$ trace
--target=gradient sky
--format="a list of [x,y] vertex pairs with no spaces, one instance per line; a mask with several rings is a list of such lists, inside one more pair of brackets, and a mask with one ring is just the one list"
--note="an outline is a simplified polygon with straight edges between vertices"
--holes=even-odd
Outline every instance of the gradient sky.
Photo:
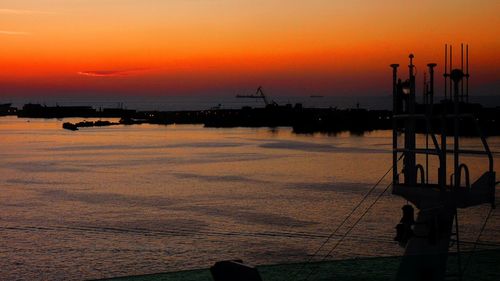
[[428,61],[438,63],[437,71],[441,77],[445,43],[454,44],[455,62],[459,61],[458,50],[462,41],[470,45],[471,94],[484,95],[496,95],[500,86],[500,0],[453,1],[357,0],[342,1],[332,0],[0,0],[0,96],[139,95],[232,95],[250,91],[262,84],[271,95],[387,95],[390,91],[391,70],[388,66],[391,62],[406,65],[409,52],[415,53],[418,74],[422,74]]

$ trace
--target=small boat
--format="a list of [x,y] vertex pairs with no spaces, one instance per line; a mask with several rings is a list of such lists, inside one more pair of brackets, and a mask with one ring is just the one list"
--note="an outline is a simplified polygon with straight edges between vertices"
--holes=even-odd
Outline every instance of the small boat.
[[69,122],[64,122],[62,126],[64,130],[65,129],[74,131],[78,130],[78,129],[77,125]]

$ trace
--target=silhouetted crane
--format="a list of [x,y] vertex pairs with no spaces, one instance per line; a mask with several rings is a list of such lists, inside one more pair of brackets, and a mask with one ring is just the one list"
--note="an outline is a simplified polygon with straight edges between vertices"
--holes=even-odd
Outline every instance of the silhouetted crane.
[[265,95],[262,89],[262,86],[259,86],[255,94],[253,95],[236,95],[237,98],[249,98],[262,99],[264,102],[266,107],[270,106],[274,106],[278,104],[274,101],[273,100],[269,101],[268,97]]

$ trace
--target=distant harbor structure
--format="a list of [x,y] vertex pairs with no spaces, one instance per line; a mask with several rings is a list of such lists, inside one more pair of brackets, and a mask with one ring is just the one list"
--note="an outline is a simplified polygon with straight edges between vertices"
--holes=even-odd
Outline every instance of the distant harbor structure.
[[12,115],[17,113],[17,108],[14,107],[13,108],[11,103],[3,103],[5,104],[0,104],[0,116]]
[[258,99],[262,99],[266,107],[273,106],[277,106],[278,104],[273,100],[269,100],[269,98],[265,95],[263,91],[262,86],[259,86],[257,89],[255,94],[251,95],[236,95],[237,98],[247,98]]

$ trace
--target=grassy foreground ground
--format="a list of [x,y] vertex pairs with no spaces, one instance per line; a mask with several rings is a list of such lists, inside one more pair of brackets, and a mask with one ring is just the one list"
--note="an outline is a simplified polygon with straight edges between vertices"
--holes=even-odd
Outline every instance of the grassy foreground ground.
[[[282,281],[303,280],[307,279],[313,281],[340,280],[359,281],[364,280],[379,281],[385,281],[394,280],[395,278],[401,257],[379,257],[375,258],[363,258],[320,262],[305,264],[285,264],[256,266],[263,280],[266,281]],[[463,280],[486,281],[500,280],[500,249],[496,250],[487,250],[475,252],[474,254],[466,253],[462,253],[462,264],[467,264],[466,270]],[[193,270],[145,275],[112,278],[103,280],[117,281],[213,281],[209,269]],[[450,255],[448,262],[448,269],[450,274],[456,273],[456,268],[457,261],[456,256]]]

